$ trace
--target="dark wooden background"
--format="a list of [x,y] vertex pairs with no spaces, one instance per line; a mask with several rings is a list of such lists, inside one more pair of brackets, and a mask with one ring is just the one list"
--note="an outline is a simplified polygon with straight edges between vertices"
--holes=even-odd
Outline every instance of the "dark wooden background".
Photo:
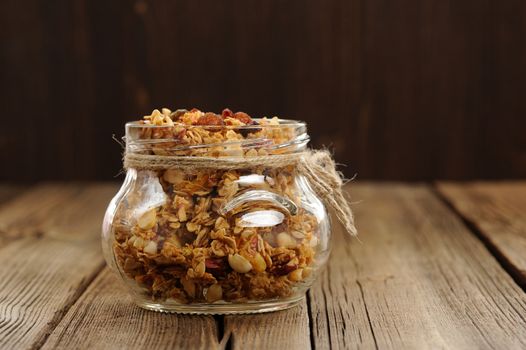
[[159,106],[199,108],[219,111],[225,106],[258,115],[277,115],[307,120],[315,147],[323,144],[334,148],[337,161],[348,165],[344,170],[349,176],[357,172],[360,179],[428,180],[433,179],[513,178],[526,177],[526,0],[360,0],[316,1],[311,0],[167,1],[73,0],[69,1],[1,0],[0,5],[0,118],[0,180],[22,181],[84,179],[111,179],[120,169],[120,148],[111,138],[112,134],[122,135],[124,122],[141,116]]

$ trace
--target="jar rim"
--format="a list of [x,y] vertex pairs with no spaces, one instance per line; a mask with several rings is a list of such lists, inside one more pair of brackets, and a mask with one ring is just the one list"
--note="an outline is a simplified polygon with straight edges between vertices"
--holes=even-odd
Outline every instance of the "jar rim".
[[[190,125],[178,122],[174,122],[174,126],[180,126],[181,126],[187,129],[194,128],[202,128],[225,129],[244,130],[268,128],[277,129],[283,128],[300,127],[305,127],[307,123],[301,120],[288,119],[284,119],[278,118],[279,124],[263,124],[259,123],[264,119],[262,118],[252,118],[253,121],[257,122],[257,124],[245,125],[199,125]],[[126,128],[142,128],[161,129],[172,128],[173,126],[167,125],[162,125],[144,124],[139,120],[128,122],[125,125]]]
[[[243,156],[244,152],[254,149],[258,150],[263,149],[269,154],[280,154],[293,153],[304,150],[310,139],[305,122],[291,119],[277,119],[277,124],[268,123],[248,125],[190,125],[176,122],[172,125],[160,125],[142,124],[136,121],[126,123],[126,135],[125,139],[127,153],[157,153],[161,152],[167,155],[199,155],[204,156],[220,152],[216,156]],[[153,138],[141,136],[144,131],[151,133],[160,132],[161,136],[165,131],[169,132],[174,128],[183,127],[187,131],[206,130],[216,132],[232,130],[239,133],[256,133],[263,132],[262,137],[251,137],[240,139],[224,140],[217,142],[206,142],[194,144],[190,144],[183,142],[178,138],[160,136]],[[281,132],[289,137],[275,139],[275,134]],[[259,118],[253,118],[258,123],[265,119]],[[243,153],[238,154],[242,149]]]

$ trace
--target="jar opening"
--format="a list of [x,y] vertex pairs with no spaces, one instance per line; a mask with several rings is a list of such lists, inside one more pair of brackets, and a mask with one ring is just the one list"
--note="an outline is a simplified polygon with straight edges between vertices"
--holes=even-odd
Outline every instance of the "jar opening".
[[251,125],[189,125],[178,123],[171,125],[158,125],[144,124],[138,121],[126,123],[126,151],[130,153],[178,156],[204,156],[221,157],[264,156],[275,154],[283,154],[292,153],[304,150],[310,139],[307,133],[306,124],[301,121],[274,118],[270,120],[263,118],[254,118],[255,123]]

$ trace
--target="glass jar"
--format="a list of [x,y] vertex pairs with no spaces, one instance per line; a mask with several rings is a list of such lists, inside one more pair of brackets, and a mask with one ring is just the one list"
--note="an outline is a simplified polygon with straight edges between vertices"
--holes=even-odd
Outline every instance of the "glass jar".
[[286,157],[304,151],[309,140],[304,122],[266,118],[252,120],[250,125],[232,122],[219,125],[189,125],[182,123],[155,123],[133,122],[126,124],[126,155],[199,158],[212,160],[205,166],[170,166],[128,167],[123,185],[108,207],[104,220],[102,234],[104,255],[108,264],[125,282],[136,304],[147,309],[167,312],[223,314],[266,312],[292,307],[302,300],[317,274],[327,261],[330,249],[330,224],[326,209],[295,165],[265,166],[241,164],[239,168],[215,167],[214,159],[249,159],[253,157]]

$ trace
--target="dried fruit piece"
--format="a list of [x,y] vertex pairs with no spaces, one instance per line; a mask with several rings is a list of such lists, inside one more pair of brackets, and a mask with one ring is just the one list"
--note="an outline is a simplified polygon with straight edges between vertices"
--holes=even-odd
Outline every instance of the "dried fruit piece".
[[224,124],[223,119],[222,117],[214,113],[208,112],[207,112],[197,120],[196,125],[207,126],[221,126]]
[[183,286],[183,288],[188,295],[192,298],[195,298],[195,294],[196,290],[195,283],[190,280],[186,278],[181,278],[181,283]]
[[226,108],[224,109],[223,110],[221,116],[224,118],[231,117],[233,116],[233,112],[230,109]]
[[241,112],[235,112],[232,117],[242,122],[247,125],[251,125],[252,123],[252,119],[247,113]]
[[297,265],[293,264],[288,264],[279,266],[273,266],[272,271],[275,274],[279,276],[283,276],[288,274],[293,271],[297,269]]
[[205,263],[207,271],[208,270],[214,270],[223,269],[224,267],[224,263],[223,259],[213,259],[209,258],[211,259],[206,259]]
[[211,273],[213,275],[219,277],[224,277],[228,271],[231,271],[228,265],[224,259],[218,259],[208,258],[210,259],[206,259],[205,263],[206,267],[206,271]]

